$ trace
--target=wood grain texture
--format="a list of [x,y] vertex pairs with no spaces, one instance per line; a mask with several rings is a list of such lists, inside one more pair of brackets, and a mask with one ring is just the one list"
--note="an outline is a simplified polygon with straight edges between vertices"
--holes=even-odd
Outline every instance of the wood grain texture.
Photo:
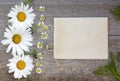
[[[109,8],[112,8],[117,5],[120,4],[120,0],[33,0],[33,3],[30,5],[34,7],[35,15],[36,13],[37,17],[35,21],[37,24],[39,20],[39,16],[43,13],[46,17],[45,23],[48,25],[49,25],[49,32],[48,30],[49,36],[47,41],[44,41],[44,43],[50,44],[50,48],[47,52],[44,47],[43,50],[44,55],[42,61],[41,59],[42,67],[42,74],[37,74],[35,71],[35,67],[34,69],[31,76],[34,78],[34,81],[117,81],[112,78],[108,77],[96,76],[92,74],[92,71],[100,65],[104,65],[107,61],[108,60],[55,60],[53,57],[53,42],[54,44],[53,35],[54,22],[53,18],[56,17],[108,17],[109,19],[109,52],[115,52],[120,51],[120,22],[116,22],[116,21],[113,16],[109,13]],[[3,34],[4,31],[8,24],[7,21],[7,15],[9,12],[11,7],[15,5],[17,3],[19,3],[25,0],[0,0],[0,41],[4,39]],[[23,80],[18,80],[13,78],[13,74],[8,74],[8,69],[6,66],[7,62],[8,64],[8,59],[12,58],[12,56],[9,52],[8,54],[5,53],[7,46],[3,46],[0,42],[0,73],[1,71],[0,77],[0,81],[25,81]],[[40,34],[41,30],[39,28],[38,32],[33,34],[34,39],[33,46],[31,49],[36,47],[37,42],[41,40],[40,38]],[[42,5],[46,7],[46,9],[44,13],[43,12],[39,12],[38,9],[40,5]],[[41,52],[39,51],[41,50],[37,49],[38,52]],[[34,62],[38,60],[34,59]]]

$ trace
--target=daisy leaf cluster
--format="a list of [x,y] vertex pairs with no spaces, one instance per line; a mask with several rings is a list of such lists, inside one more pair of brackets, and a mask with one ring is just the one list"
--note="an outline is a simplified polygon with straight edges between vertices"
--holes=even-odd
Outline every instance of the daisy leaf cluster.
[[[29,47],[32,46],[33,38],[31,29],[32,25],[33,23],[34,25],[34,20],[36,15],[33,12],[33,8],[31,7],[27,4],[26,5],[22,2],[19,4],[18,4],[11,8],[11,9],[7,16],[9,17],[8,23],[8,27],[5,28],[4,37],[6,38],[0,42],[4,45],[7,45],[8,47],[6,51],[6,53],[9,53],[11,51],[12,56],[13,54],[13,58],[8,60],[10,62],[7,65],[9,69],[8,73],[13,73],[14,77],[15,78],[20,79],[24,77],[24,78],[28,78],[26,77],[31,74],[31,72],[34,66],[33,63],[33,59],[29,56],[31,55],[25,55],[25,52],[30,52]],[[31,0],[27,0],[28,2],[33,1]]]
[[101,75],[115,78],[117,81],[120,81],[120,53],[119,51],[115,57],[114,55],[116,54],[110,53],[110,54],[108,63],[103,66],[100,66],[95,70],[92,72],[96,75]]

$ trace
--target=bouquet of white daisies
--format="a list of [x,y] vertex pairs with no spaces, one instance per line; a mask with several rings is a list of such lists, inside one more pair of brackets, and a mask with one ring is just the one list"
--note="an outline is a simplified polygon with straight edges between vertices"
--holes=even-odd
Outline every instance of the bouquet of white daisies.
[[23,77],[27,77],[27,75],[31,74],[31,72],[33,68],[34,67],[32,58],[28,55],[25,55],[24,52],[29,52],[29,46],[32,46],[33,37],[31,33],[32,32],[31,29],[32,25],[34,22],[35,16],[37,16],[33,13],[33,9],[31,6],[30,8],[28,4],[25,5],[23,2],[21,4],[15,5],[15,6],[11,8],[11,10],[8,14],[7,16],[9,17],[8,23],[9,23],[8,27],[5,29],[4,36],[7,39],[5,39],[0,42],[4,45],[8,45],[8,47],[6,51],[7,53],[10,52],[11,49],[12,51],[13,58],[8,60],[10,63],[6,65],[9,67],[9,73],[14,73],[14,78],[18,78],[19,79]]
[[[12,53],[11,53],[13,57],[14,58],[10,59],[9,60],[10,63],[6,65],[9,67],[9,73],[14,73],[14,78],[22,79],[21,78],[23,77],[27,79],[27,78],[29,79],[28,75],[32,73],[31,72],[33,68],[34,67],[32,58],[30,57],[31,53],[29,53],[29,46],[32,46],[33,39],[32,32],[31,28],[36,31],[36,27],[34,27],[35,23],[34,24],[34,20],[36,16],[33,12],[33,8],[31,7],[29,7],[28,3],[27,4],[22,2],[21,4],[15,5],[15,6],[11,8],[11,10],[8,14],[7,16],[9,17],[8,24],[9,24],[7,28],[5,29],[4,36],[7,39],[5,39],[0,42],[4,45],[8,45],[8,47],[6,51],[6,53],[10,52],[11,49]],[[39,27],[40,27],[42,31],[40,35],[41,41],[38,42],[36,46],[37,46],[38,49],[42,49],[44,46],[47,50],[49,49],[49,45],[44,45],[43,41],[46,40],[48,36],[47,32],[48,28],[46,24],[44,23],[45,17],[44,15],[40,15],[38,26]],[[42,66],[39,60],[42,59],[42,52],[38,53],[37,54],[38,61],[36,63],[36,71],[39,75],[41,73],[41,69],[40,67]],[[45,7],[44,6],[40,6],[39,9],[39,11],[43,12],[45,9]],[[31,2],[33,0],[28,0],[25,2]],[[33,51],[35,53],[36,53],[34,49]],[[27,55],[25,54],[28,53]],[[33,29],[32,27],[33,25]]]

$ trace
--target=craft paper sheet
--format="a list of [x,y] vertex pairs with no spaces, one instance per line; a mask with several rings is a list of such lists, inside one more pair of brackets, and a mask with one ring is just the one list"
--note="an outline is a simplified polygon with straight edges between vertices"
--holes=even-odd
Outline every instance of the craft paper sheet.
[[57,59],[107,59],[108,57],[108,18],[106,17],[86,17],[82,18],[54,18],[54,58]]

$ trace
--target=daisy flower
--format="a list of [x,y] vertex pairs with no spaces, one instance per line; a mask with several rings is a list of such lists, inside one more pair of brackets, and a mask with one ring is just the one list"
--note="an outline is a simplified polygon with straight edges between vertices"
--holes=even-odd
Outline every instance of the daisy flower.
[[38,24],[39,27],[43,27],[44,23],[45,22],[40,21]]
[[41,68],[36,68],[36,71],[39,75],[42,71]]
[[45,7],[44,6],[40,6],[39,9],[41,11],[45,11]]
[[49,30],[48,29],[47,25],[44,25],[43,30],[45,31]]
[[45,17],[44,15],[41,15],[40,18],[41,21],[44,21]]
[[13,55],[15,56],[11,59],[9,59],[9,61],[10,63],[6,65],[9,67],[9,71],[7,72],[12,73],[14,73],[14,78],[18,78],[19,79],[23,77],[25,77],[26,79],[27,75],[31,74],[30,71],[32,71],[33,67],[34,67],[32,58],[29,57],[29,55],[24,56],[24,54],[23,54],[19,56],[17,55]]
[[33,13],[31,12],[33,12],[33,8],[31,7],[30,9],[28,4],[26,5],[23,4],[23,2],[19,5],[15,5],[15,7],[12,7],[10,12],[8,13],[8,17],[11,18],[7,21],[10,23],[12,23],[16,28],[19,24],[19,26],[25,28],[32,27],[32,25],[34,22],[35,16],[37,16]]
[[39,59],[42,59],[42,53],[38,53],[37,56]]
[[49,50],[50,46],[48,45],[46,45],[46,50]]
[[7,26],[10,28],[6,28],[4,33],[4,37],[7,38],[3,40],[0,42],[4,45],[9,45],[6,51],[7,54],[12,48],[12,52],[13,56],[15,54],[21,55],[24,51],[29,52],[29,50],[28,46],[32,46],[32,43],[33,37],[32,37],[30,29],[28,29],[20,28],[18,24],[18,28],[16,28],[12,26]]
[[43,42],[38,42],[37,44],[37,48],[42,48],[43,46]]
[[47,39],[48,35],[46,32],[42,32],[41,35],[42,40],[43,39]]
[[38,62],[36,62],[36,66],[38,67],[42,65],[41,64],[38,60]]

